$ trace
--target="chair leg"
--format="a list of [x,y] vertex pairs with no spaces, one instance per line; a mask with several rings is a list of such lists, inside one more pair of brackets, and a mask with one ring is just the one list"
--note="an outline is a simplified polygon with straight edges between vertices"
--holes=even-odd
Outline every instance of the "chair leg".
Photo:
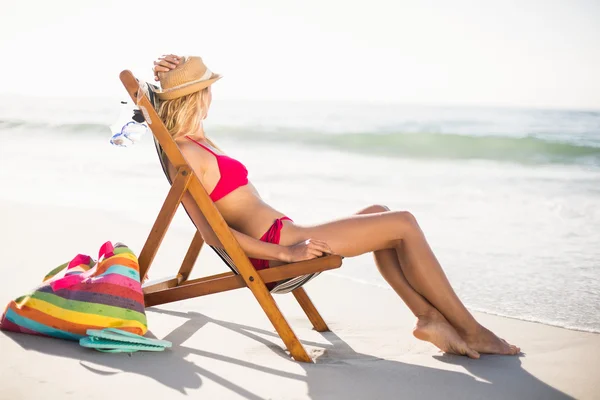
[[186,255],[178,272],[178,276],[181,283],[187,281],[202,248],[204,243],[201,233],[197,230],[187,251]]
[[285,319],[263,281],[233,235],[226,222],[208,196],[198,179],[193,179],[190,183],[188,188],[189,192],[202,211],[207,221],[236,266],[243,280],[259,303],[295,360],[303,362],[313,362]]
[[300,288],[293,290],[292,293],[311,322],[315,330],[319,332],[326,332],[330,330],[305,291],[301,286]]
[[138,259],[140,270],[140,277],[143,282],[161,243],[172,220],[181,202],[182,197],[186,190],[192,175],[188,167],[181,167],[176,176],[149,235],[146,241]]
[[312,357],[310,357],[278,307],[273,298],[266,288],[263,282],[264,291],[266,292],[266,296],[260,296],[260,289],[253,285],[250,289],[263,309],[265,313],[295,360],[301,362],[313,363]]

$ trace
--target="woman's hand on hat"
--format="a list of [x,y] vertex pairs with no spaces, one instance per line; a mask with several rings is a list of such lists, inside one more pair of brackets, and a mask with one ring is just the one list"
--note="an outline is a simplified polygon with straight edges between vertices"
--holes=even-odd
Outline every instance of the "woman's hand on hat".
[[154,77],[155,81],[159,81],[158,72],[167,72],[171,70],[176,68],[180,61],[182,57],[172,54],[167,55],[163,55],[154,62],[153,73],[154,71]]
[[308,260],[323,256],[325,254],[333,254],[332,250],[326,242],[314,239],[309,239],[291,246],[285,246],[286,251],[281,261],[288,262],[288,263]]

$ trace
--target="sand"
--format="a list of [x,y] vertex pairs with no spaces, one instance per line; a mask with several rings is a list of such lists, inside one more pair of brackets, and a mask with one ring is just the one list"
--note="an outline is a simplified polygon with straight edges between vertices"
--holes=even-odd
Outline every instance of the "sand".
[[[385,399],[408,398],[479,399],[600,399],[600,335],[477,313],[476,317],[486,326],[522,348],[524,353],[521,357],[484,356],[478,360],[442,354],[431,345],[417,340],[411,336],[413,317],[392,291],[342,278],[331,273],[325,273],[305,287],[332,330],[322,334],[314,331],[291,295],[278,295],[276,300],[299,337],[316,359],[314,365],[291,361],[275,331],[248,290],[244,289],[147,309],[151,336],[172,341],[174,348],[164,353],[104,354],[82,348],[73,342],[0,332],[0,399],[93,399],[126,398],[174,399],[179,398],[224,399]],[[3,307],[10,300],[38,283],[46,272],[80,252],[94,253],[105,240],[122,241],[139,252],[152,222],[139,223],[100,211],[0,202],[0,277],[0,303]],[[162,277],[177,268],[191,239],[192,227],[170,231],[151,271],[151,278]],[[204,250],[196,267],[196,275],[225,271],[225,266],[208,250]]]

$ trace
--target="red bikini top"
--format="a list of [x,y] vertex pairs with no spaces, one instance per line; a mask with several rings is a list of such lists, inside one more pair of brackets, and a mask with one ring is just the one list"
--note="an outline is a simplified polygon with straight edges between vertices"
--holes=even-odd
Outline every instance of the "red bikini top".
[[187,136],[185,137],[213,154],[216,158],[220,174],[220,178],[213,190],[209,195],[213,202],[216,202],[238,188],[248,184],[248,172],[245,166],[240,162],[223,154],[217,154],[206,146]]

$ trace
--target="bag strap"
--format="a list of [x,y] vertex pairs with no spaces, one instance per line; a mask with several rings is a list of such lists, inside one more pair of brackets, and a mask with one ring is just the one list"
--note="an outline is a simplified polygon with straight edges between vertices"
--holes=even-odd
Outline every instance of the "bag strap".
[[106,241],[101,247],[99,251],[98,258],[98,263],[104,257],[110,257],[114,256],[114,247],[113,245],[110,241]]
[[76,255],[71,261],[60,265],[52,270],[43,278],[43,283],[53,278],[65,270],[68,270],[83,264],[90,266],[92,261],[90,256],[81,254]]
[[82,264],[89,265],[91,261],[91,257],[87,255],[79,254],[73,258],[69,263],[67,266],[67,270],[78,266]]
[[[44,277],[43,282],[45,282],[53,278],[60,273],[66,269],[67,270],[71,269],[80,265],[85,265],[90,266],[93,261],[89,255],[78,254],[69,262],[61,265],[57,267],[52,270]],[[109,241],[103,244],[100,248],[98,257],[98,261],[102,259],[103,256],[110,257],[114,256],[114,245]]]

